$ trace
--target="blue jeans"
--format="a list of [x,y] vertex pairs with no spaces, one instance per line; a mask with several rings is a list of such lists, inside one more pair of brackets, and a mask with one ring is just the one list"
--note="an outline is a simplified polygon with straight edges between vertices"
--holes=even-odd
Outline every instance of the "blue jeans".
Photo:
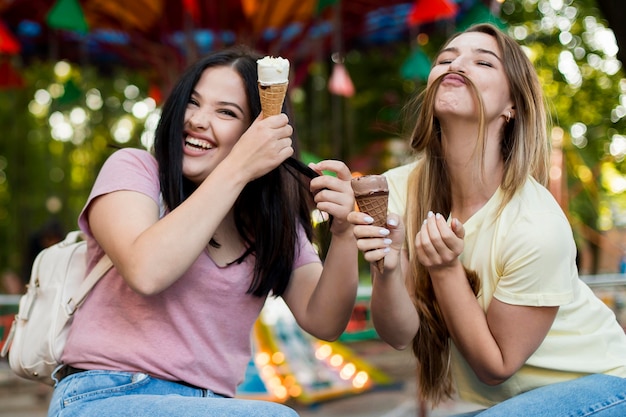
[[249,417],[274,416],[285,417],[298,417],[297,413],[289,407],[274,402],[227,398],[206,390],[188,386],[183,384],[154,378],[144,373],[136,373],[94,370],[69,375],[56,385],[48,411],[48,417],[70,417],[79,416],[118,417],[122,416],[143,417],[192,417],[217,416],[230,417],[234,416]]
[[497,416],[516,417],[582,417],[586,416],[603,417],[626,417],[626,379],[607,375],[598,374],[583,377],[573,380],[541,387],[513,397],[488,409],[469,413],[459,414],[455,417],[493,417]]

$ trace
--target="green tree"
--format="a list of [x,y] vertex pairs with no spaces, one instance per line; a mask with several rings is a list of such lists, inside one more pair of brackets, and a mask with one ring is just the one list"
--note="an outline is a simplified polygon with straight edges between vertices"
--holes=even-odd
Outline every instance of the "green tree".
[[554,148],[562,147],[565,161],[564,172],[567,188],[565,207],[568,212],[580,248],[588,247],[593,255],[590,273],[598,273],[599,250],[618,250],[613,246],[601,248],[603,232],[615,226],[623,226],[624,188],[621,184],[624,180],[620,172],[624,172],[624,156],[623,133],[626,127],[624,100],[624,76],[622,65],[617,58],[617,49],[614,35],[600,15],[595,1],[589,0],[552,2],[540,0],[506,1],[502,8],[503,16],[509,21],[509,30],[526,48],[537,69],[553,119],[552,139]]
[[[140,75],[120,69],[106,75],[94,67],[82,67],[62,62],[36,62],[19,69],[24,81],[24,88],[6,90],[0,93],[0,125],[5,127],[0,142],[0,230],[5,239],[0,251],[0,267],[13,269],[24,274],[30,266],[31,241],[37,233],[54,222],[60,226],[61,232],[77,228],[76,220],[102,163],[116,146],[140,146],[141,136],[145,129],[146,116],[152,111],[150,100],[145,100],[146,83]],[[146,106],[145,112],[137,112],[136,102]]]
[[[0,231],[4,237],[0,252],[0,266],[21,270],[27,263],[28,237],[55,218],[66,230],[75,228],[77,218],[102,163],[116,146],[148,147],[159,113],[147,96],[147,79],[155,75],[122,68],[107,68],[43,61],[21,66],[13,61],[26,81],[24,88],[0,91],[0,126],[4,126],[0,140]],[[562,147],[565,159],[563,178],[567,179],[567,211],[572,221],[579,245],[597,250],[603,232],[611,227],[624,225],[626,208],[624,169],[626,146],[623,117],[626,113],[626,85],[609,29],[597,10],[595,0],[506,0],[501,7],[501,19],[507,23],[507,29],[527,50],[539,73],[554,120],[553,141]],[[451,22],[441,22],[422,28],[413,28],[404,40],[390,44],[349,49],[341,57],[356,87],[356,94],[349,98],[332,96],[326,86],[335,63],[321,58],[309,66],[309,75],[303,85],[291,89],[296,114],[295,122],[302,148],[321,158],[339,158],[347,161],[352,169],[364,172],[379,172],[401,163],[407,155],[406,142],[403,138],[402,109],[407,100],[423,89],[424,79],[408,77],[401,69],[416,50],[431,58],[444,40],[457,29]]]

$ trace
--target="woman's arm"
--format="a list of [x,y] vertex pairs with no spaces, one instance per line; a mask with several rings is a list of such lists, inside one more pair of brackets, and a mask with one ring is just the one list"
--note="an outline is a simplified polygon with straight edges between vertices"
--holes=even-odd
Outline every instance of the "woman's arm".
[[325,175],[315,178],[311,182],[311,191],[315,196],[315,200],[318,209],[333,216],[333,222],[331,228],[332,238],[323,267],[319,264],[310,264],[302,266],[294,271],[286,291],[283,297],[300,326],[309,333],[323,340],[334,340],[340,336],[345,329],[352,313],[358,286],[358,254],[351,224],[345,219],[354,206],[354,198],[350,183],[351,174],[345,163],[338,161],[322,161],[312,167],[319,172],[326,170],[336,172],[336,177]]
[[389,214],[387,228],[372,226],[373,219],[364,213],[358,212],[351,212],[348,218],[354,226],[354,230],[359,250],[363,252],[365,260],[372,263],[384,258],[384,269],[382,273],[375,267],[371,267],[372,279],[372,286],[371,309],[373,323],[381,339],[397,349],[404,349],[410,345],[419,328],[419,318],[412,298],[414,291],[408,272],[408,262],[406,251],[402,249],[405,237],[404,226],[399,216],[393,214]]
[[[385,273],[381,275],[377,268],[372,267],[372,288],[371,309],[373,324],[381,339],[396,349],[402,350],[410,346],[419,329],[420,320],[413,299],[413,285],[407,272],[409,267],[406,253],[403,249],[400,253],[400,266],[394,270],[389,271],[385,265]],[[385,257],[385,264],[389,261]]]
[[512,376],[527,360],[541,344],[552,324],[558,311],[558,307],[535,307],[510,305],[493,298],[486,314],[479,305],[466,277],[465,271],[457,256],[462,252],[464,231],[460,222],[453,220],[452,229],[441,215],[434,215],[429,217],[418,234],[415,241],[418,258],[429,270],[436,297],[451,336],[457,347],[481,381],[487,384],[498,384]]
[[258,118],[241,138],[228,155],[200,185],[196,191],[180,205],[163,218],[159,220],[159,209],[155,202],[141,193],[130,191],[117,191],[97,197],[89,206],[88,219],[94,237],[110,257],[119,272],[129,285],[138,292],[147,295],[158,293],[173,284],[190,266],[204,249],[220,224],[229,212],[244,186],[251,180],[268,172],[293,153],[290,136],[293,131],[285,114],[264,119]]

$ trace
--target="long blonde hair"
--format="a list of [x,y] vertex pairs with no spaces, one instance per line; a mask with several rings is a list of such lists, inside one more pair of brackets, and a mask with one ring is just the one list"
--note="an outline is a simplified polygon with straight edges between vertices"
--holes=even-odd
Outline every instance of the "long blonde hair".
[[[449,333],[436,299],[428,271],[416,258],[412,239],[417,235],[428,211],[440,213],[447,217],[451,210],[451,188],[445,160],[445,150],[441,141],[439,125],[434,113],[434,100],[441,77],[430,84],[410,105],[414,110],[415,124],[411,134],[410,146],[417,155],[418,162],[409,177],[406,219],[411,279],[414,285],[416,307],[420,318],[420,327],[413,342],[413,351],[417,360],[419,396],[436,404],[454,393],[450,367],[450,342]],[[504,196],[501,208],[510,201],[531,174],[539,182],[546,185],[548,180],[549,158],[549,148],[547,134],[547,119],[541,87],[533,65],[515,41],[492,25],[479,24],[453,36],[448,43],[462,33],[473,32],[485,33],[493,37],[499,46],[515,109],[515,118],[510,120],[505,126],[501,143],[501,153],[504,164],[503,180],[500,186]],[[478,137],[476,151],[480,155],[475,166],[477,178],[484,179],[484,149],[486,145],[486,123],[484,107],[480,93],[471,82],[467,80],[475,95],[479,112]],[[466,273],[474,294],[479,295],[480,280],[476,273],[466,269]]]

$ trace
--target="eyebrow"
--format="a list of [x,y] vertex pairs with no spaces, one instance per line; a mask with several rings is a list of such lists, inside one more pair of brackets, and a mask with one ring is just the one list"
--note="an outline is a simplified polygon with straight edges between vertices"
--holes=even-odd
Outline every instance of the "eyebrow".
[[217,103],[221,106],[231,106],[237,108],[244,116],[245,114],[245,113],[243,109],[237,104],[233,102],[221,101]]
[[[499,60],[501,62],[503,61],[502,60],[497,54],[490,50],[481,48],[474,48],[471,50],[475,53],[487,54],[492,56]],[[442,50],[439,55],[441,55],[441,53],[448,52],[452,52],[459,53],[459,52],[458,48],[454,47],[449,47]]]
[[[241,106],[240,107],[237,103],[225,101],[219,101],[217,104],[221,106],[229,106],[234,107],[237,109],[244,115],[246,114]],[[194,88],[191,95],[194,96],[200,96],[200,95]]]

